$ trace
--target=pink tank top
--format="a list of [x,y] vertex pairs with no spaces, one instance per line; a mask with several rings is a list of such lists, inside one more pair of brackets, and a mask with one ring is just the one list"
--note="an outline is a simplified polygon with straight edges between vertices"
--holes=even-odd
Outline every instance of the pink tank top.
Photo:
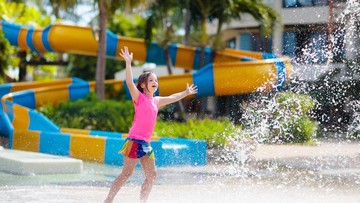
[[150,98],[146,94],[139,92],[139,95],[137,103],[133,101],[135,110],[134,118],[131,129],[130,130],[128,134],[128,137],[134,139],[143,140],[149,143],[150,143],[156,122],[158,110],[159,102],[157,101],[159,100],[154,97]]

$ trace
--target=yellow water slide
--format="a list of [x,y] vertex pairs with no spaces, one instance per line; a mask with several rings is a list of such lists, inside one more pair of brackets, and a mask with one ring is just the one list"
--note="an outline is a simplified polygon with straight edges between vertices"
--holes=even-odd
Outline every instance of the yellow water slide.
[[[169,45],[169,52],[172,62],[175,67],[191,70],[197,70],[190,74],[178,75],[159,78],[160,84],[159,94],[166,95],[175,92],[187,82],[196,84],[199,88],[199,92],[198,96],[217,95],[228,95],[249,93],[259,91],[268,91],[276,88],[280,89],[285,85],[291,74],[291,66],[289,58],[266,53],[227,49],[215,52],[208,48],[205,49],[205,65],[200,68],[200,48],[184,46],[176,44]],[[89,55],[97,55],[98,43],[95,38],[96,33],[91,27],[87,27],[59,24],[52,24],[45,28],[35,28],[2,21],[2,28],[5,32],[5,37],[9,40],[11,44],[25,50],[31,50],[37,52],[58,52]],[[165,51],[156,43],[152,43],[147,47],[143,39],[130,38],[116,35],[108,30],[107,33],[107,43],[106,54],[108,57],[119,58],[119,50],[125,46],[129,47],[130,51],[134,53],[134,59],[139,61],[160,64],[166,64]]]
[[[0,133],[9,137],[9,146],[14,149],[33,151],[60,155],[64,155],[111,164],[122,164],[122,156],[117,154],[124,140],[126,133],[78,129],[60,128],[43,115],[36,111],[37,108],[49,103],[53,104],[67,100],[74,100],[85,97],[90,91],[94,91],[95,83],[82,80],[78,78],[70,78],[57,81],[43,82],[10,83],[0,85],[0,95],[2,99],[0,118]],[[183,90],[186,83],[193,83],[198,86],[199,91],[196,96],[213,96],[242,94],[269,91],[283,88],[291,74],[290,60],[286,57],[279,57],[272,54],[228,49],[215,52],[208,48],[205,49],[204,67],[200,67],[200,48],[171,44],[168,49],[172,63],[177,67],[193,71],[184,74],[159,77],[159,90],[156,94],[167,95]],[[90,27],[86,27],[58,24],[52,24],[45,28],[37,28],[11,23],[4,21],[0,21],[0,29],[4,31],[5,38],[9,40],[10,44],[23,50],[37,52],[58,52],[87,55],[97,55],[98,43],[95,38],[95,31]],[[162,138],[153,141],[155,151],[157,151],[157,165],[187,164],[196,165],[206,165],[206,143],[202,141]],[[163,65],[166,61],[164,49],[154,42],[146,46],[144,40],[119,36],[107,30],[107,39],[106,56],[118,59],[119,50],[126,45],[134,55],[134,59],[143,62],[150,62]],[[108,80],[104,82],[116,91],[125,88],[125,92],[129,94],[124,81],[114,80]]]

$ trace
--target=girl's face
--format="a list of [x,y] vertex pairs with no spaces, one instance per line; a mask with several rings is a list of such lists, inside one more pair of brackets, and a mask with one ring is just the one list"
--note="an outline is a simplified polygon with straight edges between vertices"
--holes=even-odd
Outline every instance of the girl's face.
[[142,88],[145,89],[143,90],[149,92],[150,94],[154,94],[158,88],[158,80],[155,74],[153,73],[151,73],[148,78],[147,81],[147,87],[145,83],[142,84]]

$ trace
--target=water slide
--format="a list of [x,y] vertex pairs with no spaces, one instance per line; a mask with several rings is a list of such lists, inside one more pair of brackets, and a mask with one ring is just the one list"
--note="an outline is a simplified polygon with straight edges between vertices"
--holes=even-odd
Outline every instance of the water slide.
[[[122,156],[117,153],[122,145],[126,133],[78,129],[60,128],[35,109],[49,103],[54,104],[63,101],[82,98],[95,89],[95,81],[87,82],[76,77],[48,82],[35,82],[13,83],[4,84],[0,86],[0,94],[2,101],[0,119],[0,130],[1,134],[9,137],[9,144],[12,149],[16,149],[68,156],[111,164],[122,164]],[[200,68],[200,48],[189,47],[174,44],[169,47],[170,57],[174,66],[194,71],[184,74],[159,77],[159,89],[157,94],[165,96],[183,90],[185,83],[193,83],[199,87],[198,97],[244,94],[248,93],[269,91],[283,88],[290,77],[291,71],[291,66],[289,58],[266,53],[253,52],[229,49],[214,52],[210,49],[205,49],[205,65]],[[22,50],[37,52],[57,52],[88,55],[96,55],[98,45],[92,28],[60,24],[52,24],[45,28],[38,28],[1,21],[0,26],[11,45],[18,47]],[[157,157],[157,165],[161,166],[174,165],[206,165],[206,145],[204,141],[168,138],[161,137],[153,139],[152,144]],[[165,52],[158,44],[152,43],[148,48],[142,39],[130,38],[116,35],[108,30],[106,55],[111,58],[118,59],[119,50],[126,45],[134,55],[134,60],[165,65]],[[114,80],[106,80],[105,84],[113,90],[118,91],[125,88],[125,93],[129,94],[124,81]]]

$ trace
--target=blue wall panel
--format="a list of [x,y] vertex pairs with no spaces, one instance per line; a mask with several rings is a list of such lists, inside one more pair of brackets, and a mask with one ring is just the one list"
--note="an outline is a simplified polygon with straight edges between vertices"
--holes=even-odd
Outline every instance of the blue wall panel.
[[69,156],[70,154],[70,137],[72,137],[68,134],[60,133],[46,132],[42,132],[40,135],[40,152],[45,153],[47,153],[57,155]]

